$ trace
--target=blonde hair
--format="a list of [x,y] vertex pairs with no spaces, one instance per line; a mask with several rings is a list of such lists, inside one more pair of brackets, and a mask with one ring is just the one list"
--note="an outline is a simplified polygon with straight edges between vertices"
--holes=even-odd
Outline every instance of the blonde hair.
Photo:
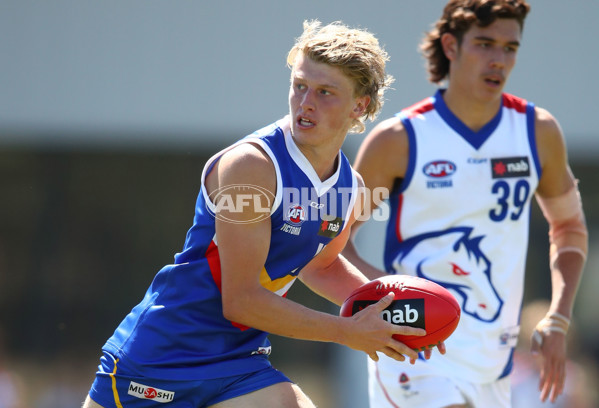
[[352,29],[339,22],[334,22],[324,26],[317,20],[305,20],[303,24],[303,32],[289,52],[287,58],[287,65],[292,69],[299,52],[314,61],[337,67],[355,83],[354,96],[370,96],[370,102],[362,116],[355,121],[349,132],[362,133],[365,129],[365,120],[369,118],[372,122],[380,112],[384,102],[384,93],[394,80],[392,76],[385,73],[385,65],[389,58],[387,52],[382,48],[374,35],[364,29]]

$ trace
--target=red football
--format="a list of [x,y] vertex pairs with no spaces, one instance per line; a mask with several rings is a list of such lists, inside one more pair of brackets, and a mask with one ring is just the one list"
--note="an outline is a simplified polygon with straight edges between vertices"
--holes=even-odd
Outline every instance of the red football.
[[388,293],[394,292],[395,298],[391,305],[381,313],[382,318],[394,324],[422,328],[428,333],[424,336],[410,336],[394,335],[394,338],[413,349],[420,351],[433,347],[450,336],[457,326],[460,318],[461,311],[458,303],[454,296],[445,288],[431,281],[421,278],[405,275],[390,275],[370,281],[357,289],[344,301],[340,311],[340,316],[349,317],[368,306],[377,302]]

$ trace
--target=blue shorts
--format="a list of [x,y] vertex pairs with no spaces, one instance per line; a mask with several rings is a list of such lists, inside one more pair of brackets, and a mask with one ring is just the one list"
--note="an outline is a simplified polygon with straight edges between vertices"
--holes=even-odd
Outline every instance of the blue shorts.
[[229,377],[205,380],[179,381],[168,381],[127,375],[118,372],[118,362],[110,353],[104,353],[93,383],[89,392],[91,399],[105,408],[155,408],[160,403],[170,403],[167,407],[180,408],[200,408],[208,406],[258,390],[280,382],[291,382],[286,376],[279,371],[271,367],[251,373]]

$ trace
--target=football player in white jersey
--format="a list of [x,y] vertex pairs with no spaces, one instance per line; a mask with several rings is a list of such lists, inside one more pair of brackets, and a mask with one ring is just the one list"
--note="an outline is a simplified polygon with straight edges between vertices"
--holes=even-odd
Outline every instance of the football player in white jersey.
[[[540,376],[540,399],[555,401],[564,388],[567,331],[588,248],[587,230],[576,180],[569,166],[564,138],[557,120],[546,110],[515,96],[503,93],[503,88],[515,64],[525,19],[530,7],[524,0],[450,0],[432,30],[425,36],[421,48],[427,61],[431,82],[443,85],[436,94],[379,123],[365,139],[357,154],[355,168],[363,177],[367,189],[386,188],[390,191],[390,212],[385,245],[384,272],[367,263],[350,241],[342,253],[372,280],[388,272],[426,277],[445,286],[455,295],[462,308],[462,317],[457,329],[446,341],[447,353],[428,360],[420,359],[414,365],[396,364],[384,356],[377,362],[369,362],[369,394],[371,408],[402,407],[510,407],[509,377],[515,343],[518,336],[531,203],[534,194],[549,224],[550,244],[548,279],[553,283],[550,308],[533,332],[534,350],[543,360]],[[368,209],[377,208],[374,199]]]
[[[338,22],[323,26],[317,21],[305,22],[303,32],[287,57],[291,72],[288,115],[213,156],[204,169],[193,225],[189,230],[183,251],[175,255],[175,262],[160,269],[143,299],[125,318],[103,348],[104,354],[84,408],[155,407],[157,403],[171,403],[175,406],[232,408],[315,407],[301,389],[267,362],[270,352],[269,333],[301,339],[341,343],[377,359],[377,351],[401,361],[418,358],[416,352],[391,337],[395,334],[423,335],[425,330],[394,325],[380,319],[379,313],[392,302],[393,294],[387,295],[377,304],[349,318],[313,310],[284,296],[297,277],[321,296],[339,304],[368,279],[339,254],[349,237],[350,226],[361,211],[360,179],[340,149],[349,131],[363,131],[365,119],[374,118],[382,105],[382,97],[392,78],[385,73],[386,54],[375,37],[366,30],[352,29]],[[284,189],[315,188],[319,195],[284,206]],[[351,200],[344,205],[342,188],[349,189]],[[335,200],[325,201],[329,192]]]

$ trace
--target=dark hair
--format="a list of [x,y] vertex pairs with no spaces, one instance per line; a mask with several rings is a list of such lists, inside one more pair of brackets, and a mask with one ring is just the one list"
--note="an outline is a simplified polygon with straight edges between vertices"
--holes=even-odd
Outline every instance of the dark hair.
[[429,80],[434,83],[441,82],[449,74],[449,62],[442,48],[441,40],[442,34],[449,33],[455,35],[460,45],[464,34],[474,23],[481,27],[486,27],[493,23],[497,18],[513,19],[517,20],[522,30],[526,16],[530,9],[530,5],[524,0],[450,0],[445,7],[441,18],[435,23],[433,28],[425,36],[420,46],[421,51],[426,59],[429,76]]

